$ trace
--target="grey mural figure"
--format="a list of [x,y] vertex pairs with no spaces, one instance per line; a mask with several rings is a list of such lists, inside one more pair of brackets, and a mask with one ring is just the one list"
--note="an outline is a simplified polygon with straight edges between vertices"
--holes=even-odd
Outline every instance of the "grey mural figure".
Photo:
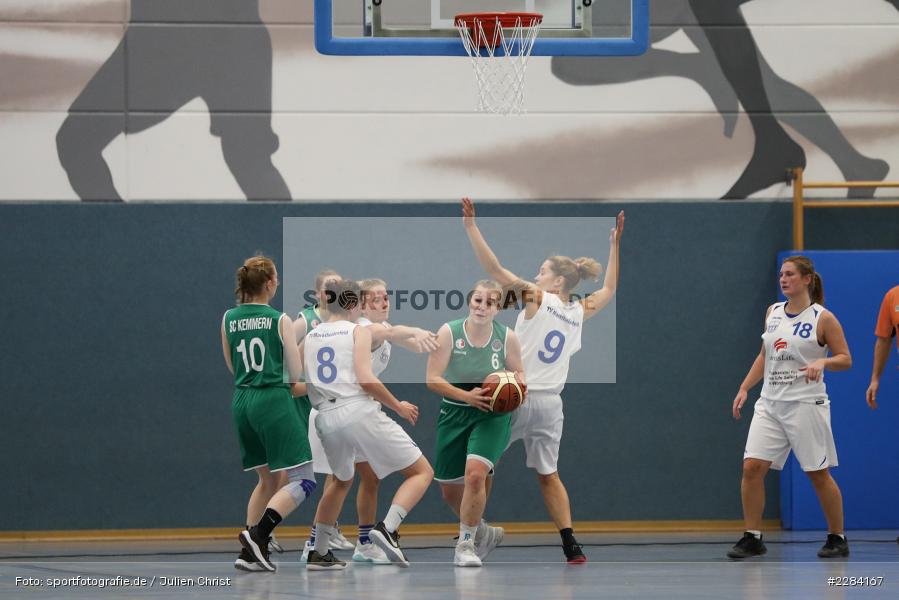
[[[651,27],[652,42],[659,42],[681,29],[681,24],[695,24],[699,27],[683,27],[683,31],[699,51],[693,55],[652,48],[645,54],[637,57],[596,58],[557,57],[552,60],[553,74],[572,85],[596,85],[675,75],[688,78],[699,84],[709,95],[724,120],[724,133],[728,138],[732,135],[740,103],[747,114],[755,136],[753,156],[737,181],[722,198],[729,199],[745,198],[758,191],[785,180],[785,169],[806,165],[805,153],[783,128],[781,122],[788,124],[819,147],[833,159],[846,180],[883,180],[889,171],[889,165],[884,161],[864,156],[853,147],[814,96],[776,74],[759,50],[740,9],[741,4],[752,0],[664,0],[651,3],[651,23],[676,23],[680,25]],[[854,189],[849,191],[849,197],[872,197],[875,189]],[[886,0],[898,8],[899,0]]]
[[59,158],[73,188],[82,200],[121,201],[102,151],[117,135],[140,132],[160,123],[191,100],[201,97],[209,107],[212,135],[219,137],[225,162],[248,200],[291,200],[286,182],[270,160],[280,144],[271,124],[272,92],[272,48],[270,34],[260,18],[258,0],[132,0],[130,25],[119,45],[74,101],[56,138]]

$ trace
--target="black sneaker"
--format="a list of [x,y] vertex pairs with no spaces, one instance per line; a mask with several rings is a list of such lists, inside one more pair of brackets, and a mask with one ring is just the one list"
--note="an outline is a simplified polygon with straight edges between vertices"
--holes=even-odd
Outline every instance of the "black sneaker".
[[756,556],[766,555],[767,549],[762,541],[761,536],[757,538],[752,533],[746,532],[742,538],[733,546],[731,550],[726,553],[728,557],[734,559],[741,559]]
[[251,529],[242,531],[239,536],[240,542],[258,564],[262,565],[265,570],[273,572],[276,570],[276,565],[269,560],[269,540],[258,538],[257,529],[254,525]]
[[392,563],[402,567],[408,567],[409,563],[399,543],[400,536],[398,532],[391,533],[387,531],[382,520],[369,533],[370,540],[380,547],[385,553]]
[[236,569],[248,572],[253,572],[268,571],[262,564],[258,562],[246,548],[242,548],[240,555],[235,561],[234,566]]
[[313,549],[309,553],[306,564],[306,570],[341,570],[346,568],[347,563],[336,558],[330,550],[324,555],[322,555]]
[[828,558],[845,557],[849,555],[848,541],[844,538],[834,534],[828,534],[827,539],[824,545],[817,553],[818,557],[823,558]]
[[582,550],[582,548],[579,544],[575,543],[573,544],[563,544],[562,548],[567,560],[568,564],[582,564],[587,562],[587,559]]

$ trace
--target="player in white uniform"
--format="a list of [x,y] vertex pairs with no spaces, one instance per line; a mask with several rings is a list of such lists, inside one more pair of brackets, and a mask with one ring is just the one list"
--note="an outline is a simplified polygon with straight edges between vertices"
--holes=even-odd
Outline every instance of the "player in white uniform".
[[583,323],[595,315],[610,302],[617,289],[619,244],[624,225],[624,212],[618,214],[616,227],[611,230],[609,260],[602,288],[579,301],[571,301],[571,293],[583,277],[596,280],[602,269],[597,260],[586,258],[572,259],[561,256],[550,257],[541,265],[533,283],[527,282],[503,267],[476,226],[474,204],[466,197],[463,201],[463,223],[473,249],[482,267],[504,287],[514,289],[524,303],[524,309],[518,316],[515,331],[521,341],[524,369],[528,376],[528,401],[513,413],[511,442],[521,438],[525,447],[528,466],[536,470],[541,492],[548,511],[562,538],[562,548],[568,562],[573,564],[586,562],[586,558],[573,533],[569,496],[558,474],[558,458],[563,425],[563,412],[561,394],[567,379],[570,357],[580,349]]
[[308,554],[307,570],[343,569],[346,563],[335,558],[329,549],[329,539],[354,477],[357,456],[364,456],[379,480],[398,470],[407,478],[397,491],[386,517],[371,530],[370,537],[396,565],[409,566],[400,545],[397,530],[409,511],[419,502],[433,478],[433,470],[417,446],[399,425],[384,414],[380,405],[384,404],[414,425],[418,417],[418,409],[414,404],[398,401],[371,371],[371,334],[367,328],[356,323],[361,311],[361,290],[356,282],[340,281],[327,284],[330,318],[306,336],[302,350],[306,378],[312,403],[320,411],[314,423],[333,474],[333,483],[324,493],[318,507],[316,519],[317,536],[314,550]]
[[766,553],[760,530],[765,498],[764,478],[769,469],[781,470],[791,449],[815,488],[829,527],[826,543],[817,554],[823,558],[848,556],[849,550],[843,530],[843,512],[841,492],[828,470],[838,464],[830,420],[829,401],[823,380],[823,370],[845,370],[851,368],[851,358],[842,328],[835,316],[823,307],[823,285],[811,262],[807,257],[793,256],[784,260],[780,272],[780,288],[787,301],[774,304],[767,310],[761,349],[733,401],[732,414],[737,420],[751,388],[764,378],[760,399],[756,402],[744,454],[741,490],[746,532],[728,554],[731,559],[745,558]]
[[[324,287],[328,282],[341,280],[341,276],[335,271],[331,269],[322,269],[315,277],[314,284],[316,304],[300,311],[294,323],[294,332],[297,345],[301,344],[306,334],[328,318],[327,306],[324,300]],[[315,472],[327,474],[322,488],[326,490],[331,484],[330,469],[322,468],[323,460],[319,441],[312,425],[317,412],[314,408],[310,407],[308,396],[304,395],[298,399],[301,409],[305,412],[309,425],[309,440],[313,455],[313,467]],[[339,550],[351,550],[355,547],[342,533],[338,527],[337,533],[331,537],[331,548]],[[303,553],[304,561],[312,544],[307,541]],[[283,549],[272,539],[272,548],[283,553]],[[311,541],[314,541],[315,531],[313,524]]]
[[[362,301],[362,316],[355,322],[367,327],[372,336],[372,370],[375,376],[380,376],[389,363],[393,343],[414,352],[427,353],[439,347],[434,333],[420,328],[400,325],[393,326],[388,322],[390,302],[385,282],[380,279],[368,279],[360,282]],[[353,560],[357,562],[367,562],[377,565],[392,563],[382,550],[370,540],[369,533],[374,526],[374,520],[376,516],[379,479],[363,456],[356,456],[356,469],[360,477],[356,500],[359,528],[359,536],[354,549]],[[314,427],[310,427],[309,441],[311,447],[315,473],[327,473],[327,482],[333,481],[333,474],[320,439]],[[314,546],[317,532],[314,527],[311,536],[304,546],[301,562],[305,562]],[[310,416],[310,424],[318,411],[313,410]],[[331,549],[347,549],[335,546],[332,538]]]

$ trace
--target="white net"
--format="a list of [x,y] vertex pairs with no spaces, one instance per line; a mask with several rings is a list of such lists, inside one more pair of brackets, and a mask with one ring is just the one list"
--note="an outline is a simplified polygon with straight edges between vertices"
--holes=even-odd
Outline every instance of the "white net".
[[461,15],[455,21],[466,51],[472,61],[479,91],[479,111],[494,114],[521,114],[523,110],[525,71],[534,45],[538,36],[542,17],[536,14],[519,15],[497,14]]

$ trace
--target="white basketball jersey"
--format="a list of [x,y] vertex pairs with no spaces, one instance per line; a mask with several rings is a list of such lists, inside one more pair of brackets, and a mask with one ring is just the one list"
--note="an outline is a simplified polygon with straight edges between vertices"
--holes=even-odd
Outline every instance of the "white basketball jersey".
[[[371,360],[372,371],[375,376],[379,376],[386,368],[389,362],[391,353],[391,342],[384,340],[381,345],[372,351]],[[366,326],[373,324],[370,320],[364,317],[360,317],[357,321],[358,325]],[[383,321],[382,326],[389,328],[391,326],[387,323]]]
[[353,357],[354,340],[353,333],[357,325],[348,321],[338,321],[320,324],[306,335],[304,350],[304,368],[309,388],[308,393],[312,406],[319,410],[326,410],[345,404],[347,400],[355,400],[368,396],[359,384],[355,373]]
[[788,315],[784,310],[786,302],[775,305],[766,321],[766,329],[762,336],[765,352],[765,361],[764,384],[760,397],[770,400],[795,401],[827,400],[826,390],[822,375],[817,382],[806,382],[805,372],[800,370],[816,360],[827,357],[828,348],[818,344],[817,329],[818,320],[825,309],[820,304],[813,304],[797,315]]
[[536,314],[529,320],[525,318],[525,310],[518,315],[514,330],[520,341],[522,349],[522,358],[529,390],[560,394],[567,380],[570,358],[581,348],[581,335],[584,316],[584,307],[580,302],[565,303],[555,294],[543,293],[543,300]]

